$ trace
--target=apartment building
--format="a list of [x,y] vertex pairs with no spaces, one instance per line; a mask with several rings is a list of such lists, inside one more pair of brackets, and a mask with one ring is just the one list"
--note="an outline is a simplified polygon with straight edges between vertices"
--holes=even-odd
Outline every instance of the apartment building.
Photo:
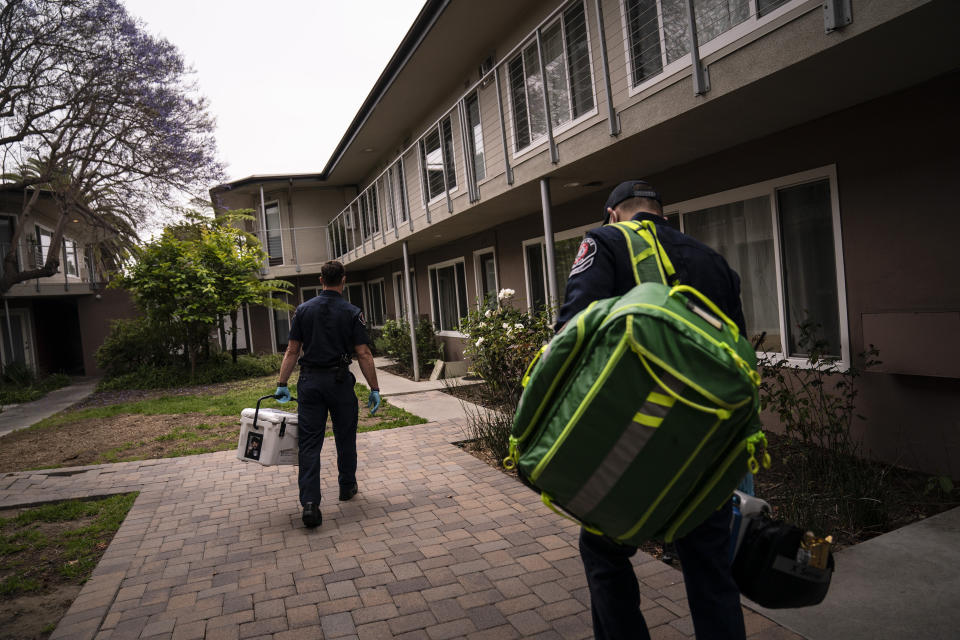
[[[13,362],[23,363],[33,371],[43,374],[60,372],[72,375],[94,375],[100,373],[93,355],[108,334],[111,320],[133,316],[136,312],[127,292],[107,289],[105,276],[95,265],[93,248],[108,231],[94,227],[79,217],[67,221],[61,247],[52,247],[51,243],[59,216],[50,199],[42,193],[28,219],[15,251],[20,271],[42,267],[51,251],[60,252],[60,268],[55,275],[16,283],[2,298],[0,305],[0,357],[5,366]],[[3,192],[0,196],[0,257],[10,249],[23,203],[23,193]]]
[[[645,178],[659,188],[671,223],[719,250],[740,274],[748,331],[766,353],[803,363],[797,324],[808,319],[819,323],[834,355],[844,364],[862,365],[861,353],[875,344],[883,362],[862,378],[859,405],[866,445],[878,456],[905,465],[960,477],[960,253],[953,248],[960,224],[954,189],[959,173],[960,48],[954,43],[960,5],[948,0],[587,0],[534,2],[429,0],[320,173],[246,178],[210,190],[219,205],[257,210],[256,230],[270,253],[262,274],[295,282],[295,304],[317,294],[319,265],[328,258],[342,259],[348,270],[347,298],[364,309],[371,325],[412,312],[436,323],[449,361],[463,356],[459,320],[482,299],[505,287],[516,290],[515,304],[531,308],[562,301],[566,277],[584,231],[599,224],[606,195],[621,180]],[[290,317],[263,309],[248,309],[242,334],[250,350],[284,349]],[[404,302],[409,281],[413,310]]]

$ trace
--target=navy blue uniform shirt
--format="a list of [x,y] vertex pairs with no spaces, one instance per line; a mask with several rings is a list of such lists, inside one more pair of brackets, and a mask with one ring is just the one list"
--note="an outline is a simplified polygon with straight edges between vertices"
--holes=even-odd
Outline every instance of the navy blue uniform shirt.
[[[633,267],[630,260],[626,239],[619,229],[607,225],[589,231],[584,238],[567,282],[565,300],[560,310],[556,326],[558,330],[594,300],[623,295],[636,285]],[[665,219],[658,215],[641,212],[634,216],[633,221],[652,220],[656,225],[657,236],[676,271],[674,284],[685,284],[693,287],[708,297],[740,328],[741,334],[745,335],[745,322],[740,301],[740,278],[720,254],[697,240],[670,227]]]
[[369,340],[361,310],[343,299],[338,292],[327,289],[297,307],[293,318],[289,338],[304,343],[299,363],[303,366],[324,367],[339,365],[342,355],[353,356],[356,345],[368,344]]

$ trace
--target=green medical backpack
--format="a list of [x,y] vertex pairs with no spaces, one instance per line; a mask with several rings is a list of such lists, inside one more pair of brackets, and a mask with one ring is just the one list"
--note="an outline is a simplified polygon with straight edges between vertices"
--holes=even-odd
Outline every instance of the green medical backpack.
[[536,357],[524,377],[524,389],[513,425],[510,454],[505,462],[541,490],[544,503],[561,507],[589,530],[632,545],[654,538],[669,542],[686,534],[726,501],[748,470],[757,471],[756,446],[763,444],[765,465],[770,464],[758,419],[759,401],[755,351],[733,323],[706,297],[688,285],[667,286],[675,271],[657,239],[654,223],[632,221],[615,225],[624,233],[635,266],[637,285],[623,296],[596,301],[572,319]]

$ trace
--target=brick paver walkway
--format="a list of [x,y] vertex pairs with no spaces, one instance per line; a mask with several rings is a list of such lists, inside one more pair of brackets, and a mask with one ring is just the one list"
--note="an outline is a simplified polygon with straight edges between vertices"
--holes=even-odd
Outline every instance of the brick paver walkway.
[[[294,467],[265,467],[243,463],[227,452],[174,459],[0,475],[0,507],[139,490],[140,495],[94,573],[51,638],[264,638],[283,639],[386,638],[442,640],[448,638],[587,638],[592,636],[587,588],[577,550],[577,527],[547,510],[531,490],[449,443],[465,438],[461,427],[452,421],[360,434],[360,494],[348,503],[337,502],[333,441],[325,447],[323,526],[313,531],[302,528]],[[693,633],[680,573],[640,552],[635,567],[641,579],[644,613],[655,639],[689,638]],[[744,610],[750,640],[794,639],[799,637],[754,612]]]

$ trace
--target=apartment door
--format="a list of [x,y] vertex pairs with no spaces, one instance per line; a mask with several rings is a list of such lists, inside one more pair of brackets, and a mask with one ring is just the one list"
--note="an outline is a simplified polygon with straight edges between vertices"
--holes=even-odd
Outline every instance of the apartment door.
[[32,370],[36,370],[36,362],[32,344],[29,317],[29,312],[25,309],[10,309],[9,323],[5,313],[0,313],[0,325],[2,325],[2,344],[0,344],[0,352],[4,366],[17,362],[23,363]]

